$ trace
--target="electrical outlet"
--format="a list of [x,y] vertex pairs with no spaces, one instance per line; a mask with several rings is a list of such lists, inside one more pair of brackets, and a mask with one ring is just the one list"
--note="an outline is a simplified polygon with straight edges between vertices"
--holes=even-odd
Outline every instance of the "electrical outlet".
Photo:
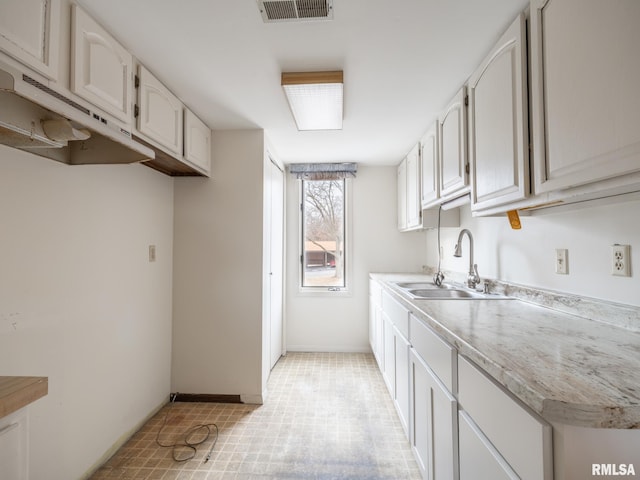
[[555,273],[560,274],[568,274],[568,249],[556,249],[556,254]]
[[630,265],[631,267],[630,252],[630,245],[624,245],[614,244],[611,248],[611,257],[612,267],[611,274],[617,276],[624,276],[628,277],[631,276]]
[[154,245],[149,245],[148,253],[149,257],[149,262],[155,262],[156,260],[156,246]]

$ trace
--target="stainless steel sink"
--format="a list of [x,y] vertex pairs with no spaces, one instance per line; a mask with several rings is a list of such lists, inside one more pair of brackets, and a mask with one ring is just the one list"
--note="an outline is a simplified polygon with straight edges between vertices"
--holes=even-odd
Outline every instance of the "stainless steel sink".
[[414,299],[508,299],[508,297],[501,295],[478,292],[464,287],[453,284],[444,284],[440,286],[427,282],[395,282],[396,286]]
[[426,282],[396,282],[396,285],[400,288],[405,290],[414,289],[438,289],[441,288],[432,283]]
[[478,292],[474,292],[466,290],[451,288],[438,288],[436,289],[411,289],[407,290],[410,295],[415,298],[436,299],[463,299],[478,298],[483,299],[488,297],[488,295]]

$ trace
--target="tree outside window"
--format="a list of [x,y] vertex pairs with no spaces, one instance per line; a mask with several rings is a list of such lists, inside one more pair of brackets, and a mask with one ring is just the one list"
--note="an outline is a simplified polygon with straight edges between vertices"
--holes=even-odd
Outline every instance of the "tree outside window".
[[302,208],[303,228],[302,287],[345,287],[345,187],[346,183],[344,179],[336,180],[302,180]]

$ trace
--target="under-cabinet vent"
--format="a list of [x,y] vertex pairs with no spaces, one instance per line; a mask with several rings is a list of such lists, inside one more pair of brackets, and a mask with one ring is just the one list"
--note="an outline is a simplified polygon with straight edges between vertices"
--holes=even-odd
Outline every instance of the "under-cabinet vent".
[[317,20],[329,20],[333,19],[333,0],[257,0],[264,23]]

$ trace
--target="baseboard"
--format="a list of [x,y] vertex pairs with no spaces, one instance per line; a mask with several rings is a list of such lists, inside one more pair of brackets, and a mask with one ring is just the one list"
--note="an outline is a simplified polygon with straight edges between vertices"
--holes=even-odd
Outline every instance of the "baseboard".
[[192,402],[215,403],[246,403],[241,399],[241,395],[206,394],[181,393],[177,392],[171,394],[171,398],[178,402]]
[[264,403],[263,400],[264,395],[248,394],[242,394],[240,395],[241,401],[242,403],[249,404],[261,405]]
[[287,344],[287,352],[299,352],[322,353],[371,353],[371,349],[369,346],[361,347],[345,347],[327,346],[323,346],[295,345],[291,345]]
[[247,404],[256,404],[260,405],[263,404],[264,395],[256,394],[241,394],[237,395],[219,394],[204,394],[182,393],[172,393],[171,398],[177,402],[192,402],[215,403]]

